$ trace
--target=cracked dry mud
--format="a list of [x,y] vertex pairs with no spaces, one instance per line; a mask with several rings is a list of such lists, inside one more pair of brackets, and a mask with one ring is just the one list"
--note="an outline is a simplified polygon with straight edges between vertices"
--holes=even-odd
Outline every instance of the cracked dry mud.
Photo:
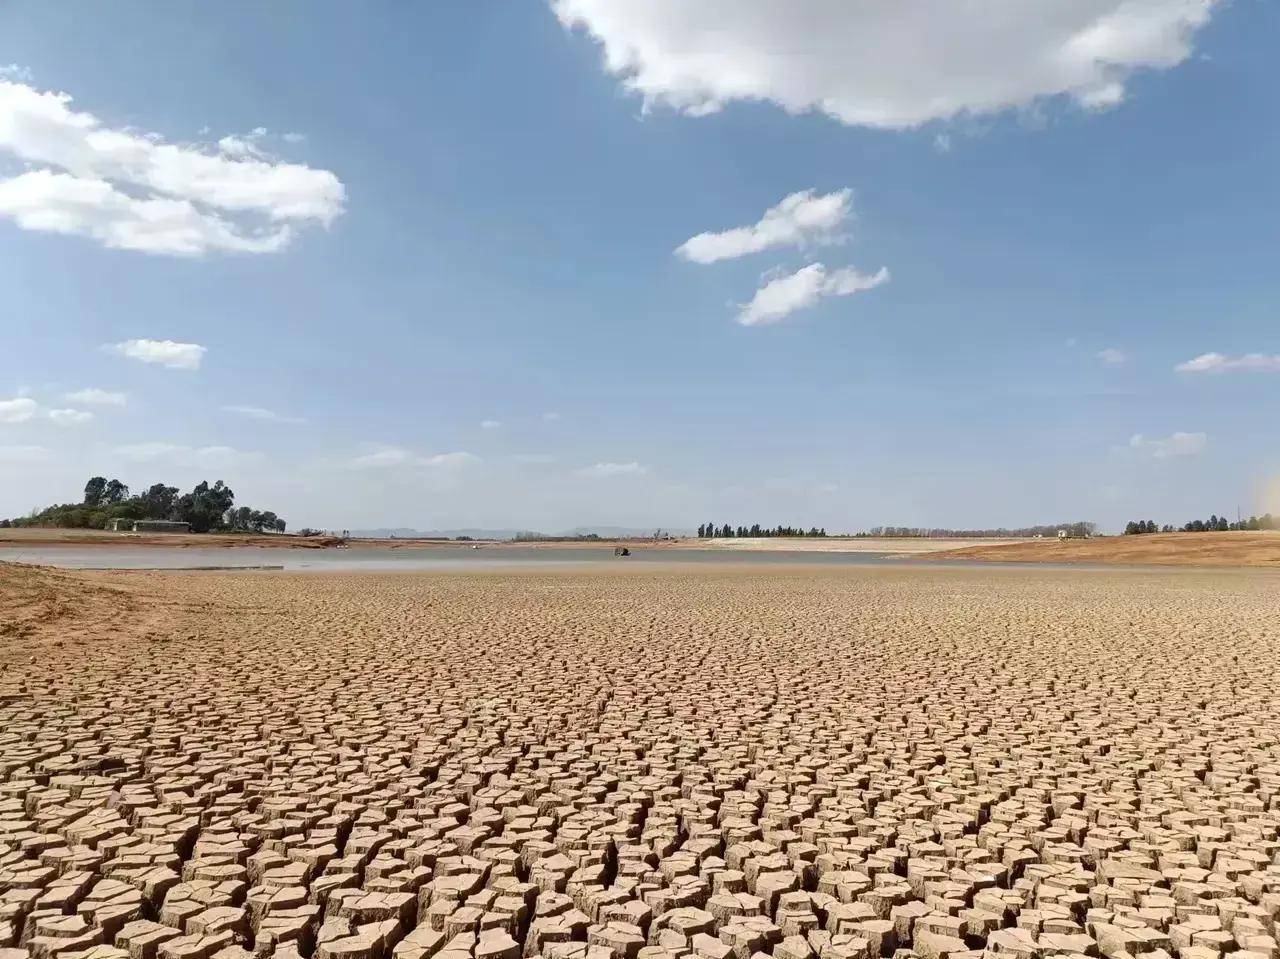
[[[1280,613],[1274,574],[872,569],[656,569],[433,575],[96,575],[0,570],[4,619],[23,624],[0,639],[0,959],[243,959],[249,954],[287,959],[678,959],[1113,956],[1276,959],[1280,885]],[[19,616],[26,595],[50,612]]]

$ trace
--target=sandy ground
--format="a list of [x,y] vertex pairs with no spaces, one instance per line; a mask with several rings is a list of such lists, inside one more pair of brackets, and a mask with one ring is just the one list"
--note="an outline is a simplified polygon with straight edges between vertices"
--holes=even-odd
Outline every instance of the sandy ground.
[[754,551],[781,551],[870,553],[893,555],[915,555],[947,551],[977,546],[992,546],[1035,541],[1011,539],[981,539],[906,537],[852,537],[796,538],[753,537],[682,541],[681,546]]
[[1280,532],[1215,532],[1211,533],[1183,533],[1101,537],[1085,540],[1060,541],[1052,539],[1030,540],[1004,545],[987,543],[935,553],[934,557],[1004,562],[1082,563],[1100,564],[1280,567]]
[[0,566],[0,677],[0,959],[247,959],[251,954],[289,959],[680,959],[829,959],[1093,956],[1274,958],[1280,895],[1280,576],[1266,571],[1086,571],[934,568],[656,567],[621,571],[362,575],[78,573]]

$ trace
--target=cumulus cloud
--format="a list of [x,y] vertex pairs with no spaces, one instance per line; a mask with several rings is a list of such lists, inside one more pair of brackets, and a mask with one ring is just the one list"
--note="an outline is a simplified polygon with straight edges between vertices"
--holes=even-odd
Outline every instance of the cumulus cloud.
[[313,224],[327,225],[343,212],[345,189],[334,173],[272,158],[259,149],[254,135],[224,138],[215,152],[195,145],[171,144],[158,135],[107,126],[92,114],[73,110],[69,94],[37,90],[19,77],[0,79],[0,150],[33,167],[0,183],[0,217],[11,217],[22,229],[86,236],[108,247],[171,255],[198,256],[213,251],[270,253],[288,246],[299,227]]
[[91,412],[68,408],[49,409],[47,415],[57,426],[71,426],[82,425],[93,420],[95,415]]
[[874,274],[864,274],[851,267],[829,271],[819,262],[802,268],[794,273],[773,279],[757,290],[751,301],[742,306],[737,318],[738,323],[745,326],[767,325],[779,322],[795,311],[813,306],[825,297],[849,295],[871,289],[888,282],[890,275],[887,268],[882,267]]
[[288,424],[300,424],[306,422],[303,418],[281,414],[265,408],[251,406],[231,405],[222,407],[223,411],[246,417],[251,419]]
[[69,402],[87,405],[124,407],[127,403],[127,395],[122,392],[116,392],[95,388],[87,388],[64,394],[64,399]]
[[39,405],[33,400],[28,397],[18,397],[0,401],[0,424],[13,424],[25,422],[34,418],[39,412]]
[[199,368],[207,348],[198,344],[184,343],[167,340],[133,339],[104,346],[107,351],[146,363],[161,365],[172,369],[195,370]]
[[1123,365],[1128,359],[1126,352],[1118,348],[1106,348],[1096,353],[1096,358],[1105,365]]
[[430,455],[420,455],[402,447],[382,446],[353,458],[347,464],[352,468],[364,470],[403,467],[413,467],[433,469],[453,470],[479,463],[480,457],[465,451],[448,452]]
[[696,263],[705,264],[738,257],[777,247],[839,242],[844,237],[840,230],[852,216],[852,191],[846,188],[829,194],[818,194],[812,189],[790,194],[765,212],[757,223],[720,232],[703,232],[687,240],[675,251],[678,256]]
[[1176,366],[1174,371],[1182,373],[1199,373],[1203,372],[1220,373],[1235,371],[1270,372],[1280,372],[1280,354],[1270,355],[1259,353],[1251,353],[1236,357],[1230,357],[1214,352],[1208,352]]
[[990,0],[979,3],[939,3],[927,0],[856,4],[847,0],[698,0],[649,0],[624,4],[611,0],[549,0],[564,27],[584,30],[602,46],[605,68],[649,106],[663,104],[693,116],[712,114],[733,101],[769,101],[792,113],[819,111],[845,124],[887,129],[913,128],[929,122],[1027,107],[1045,98],[1068,97],[1086,109],[1110,108],[1124,99],[1127,81],[1139,69],[1171,69],[1191,56],[1195,33],[1207,23],[1220,0]]
[[590,478],[603,478],[632,475],[643,475],[649,471],[646,467],[635,461],[629,462],[600,462],[576,471],[577,475]]
[[1141,434],[1135,434],[1130,438],[1129,448],[1150,455],[1157,459],[1193,456],[1201,454],[1207,446],[1207,435],[1202,432],[1174,432],[1170,436],[1161,438],[1147,437]]

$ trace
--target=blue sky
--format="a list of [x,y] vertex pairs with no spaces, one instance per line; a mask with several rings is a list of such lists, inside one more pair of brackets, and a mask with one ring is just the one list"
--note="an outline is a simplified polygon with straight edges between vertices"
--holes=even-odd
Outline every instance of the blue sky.
[[[1261,506],[1280,465],[1276,423],[1280,387],[1274,38],[1280,34],[1280,6],[1257,0],[1038,0],[910,18],[921,0],[895,5],[708,0],[697,4],[557,0],[556,4],[117,3],[89,7],[12,1],[0,10],[0,516],[75,497],[89,474],[117,475],[132,486],[225,478],[243,503],[277,510],[295,526],[533,527],[781,522],[854,530],[875,524],[989,526],[1088,518],[1114,528],[1137,516],[1167,522]],[[676,251],[701,233],[717,258]]]

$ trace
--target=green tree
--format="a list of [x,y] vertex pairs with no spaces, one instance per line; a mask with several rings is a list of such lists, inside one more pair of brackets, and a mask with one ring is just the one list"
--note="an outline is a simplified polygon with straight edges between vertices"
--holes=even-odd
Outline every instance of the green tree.
[[173,513],[179,491],[177,487],[167,486],[162,483],[155,483],[136,498],[142,508],[145,518],[162,520],[169,519]]
[[116,505],[125,501],[129,496],[129,487],[117,479],[112,479],[106,485],[99,505]]
[[96,476],[89,479],[84,488],[83,505],[95,508],[102,504],[107,482],[104,476]]

